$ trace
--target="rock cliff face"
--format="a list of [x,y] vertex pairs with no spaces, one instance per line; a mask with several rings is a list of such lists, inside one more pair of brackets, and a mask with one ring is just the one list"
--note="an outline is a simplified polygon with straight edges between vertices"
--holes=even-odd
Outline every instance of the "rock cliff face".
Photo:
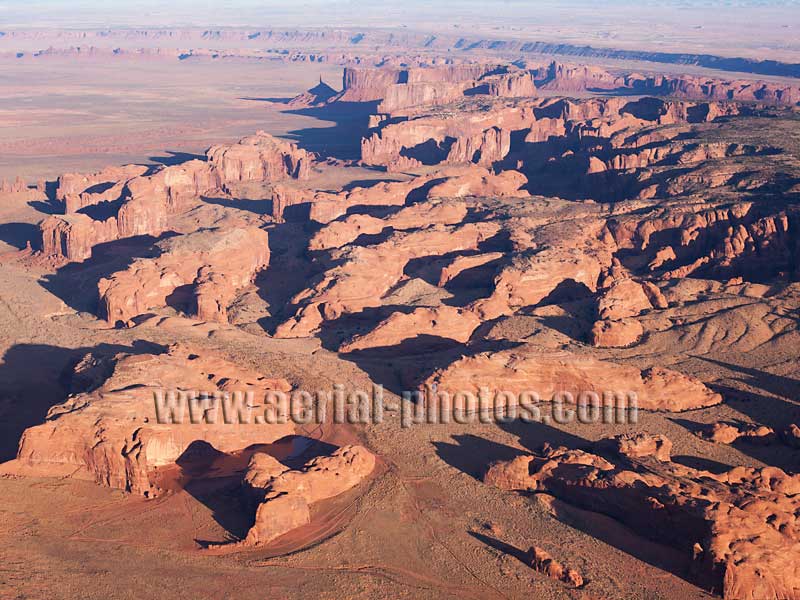
[[[432,402],[450,402],[458,410],[475,410],[478,406],[478,394],[482,386],[488,387],[490,402],[487,409],[493,409],[496,404],[513,403],[505,393],[513,394],[516,399],[526,393],[534,394],[543,401],[559,400],[565,404],[596,403],[603,407],[606,397],[612,402],[619,398],[621,408],[637,405],[639,409],[677,412],[711,406],[721,402],[722,398],[697,380],[668,369],[654,367],[644,371],[569,353],[540,353],[529,347],[463,358],[431,376],[425,383],[425,388],[436,390]],[[443,394],[449,394],[449,399],[443,399]],[[471,399],[462,394],[472,394]]]
[[571,93],[585,91],[614,90],[618,91],[627,90],[639,93],[690,99],[703,99],[717,101],[732,100],[790,106],[800,103],[800,88],[761,81],[743,80],[728,80],[688,75],[671,76],[667,75],[644,75],[636,73],[616,74],[598,67],[569,65],[553,62],[548,67],[537,71],[538,86],[543,89],[565,93]]
[[486,74],[495,70],[497,66],[477,63],[470,64],[409,68],[345,68],[343,75],[343,91],[339,101],[360,102],[380,100],[387,100],[397,108],[414,105],[408,102],[414,99],[414,93],[419,99],[424,94],[436,94],[436,87],[445,88],[451,85],[460,90],[452,99],[459,97],[465,88]]
[[606,91],[632,95],[651,95],[702,101],[730,101],[757,102],[780,106],[793,106],[800,103],[800,87],[763,81],[734,80],[688,75],[649,75],[632,72],[614,72],[595,66],[575,65],[552,62],[548,66],[519,67],[514,65],[482,63],[402,68],[345,68],[343,79],[343,93],[330,99],[353,102],[380,101],[378,112],[401,114],[414,107],[450,104],[472,96],[515,98],[536,96],[538,89],[565,94]]
[[376,457],[362,446],[344,446],[329,456],[322,456],[309,461],[301,470],[292,470],[277,464],[272,460],[252,460],[246,476],[251,488],[257,490],[261,502],[256,510],[255,523],[244,540],[245,545],[265,544],[296,528],[311,522],[310,505],[337,496],[358,485],[372,473],[376,464]]
[[[73,396],[63,404],[51,408],[45,423],[28,429],[21,439],[17,462],[44,475],[72,474],[89,478],[103,485],[150,496],[160,493],[156,483],[158,469],[179,461],[193,443],[206,442],[221,452],[235,452],[253,444],[268,443],[293,433],[294,425],[241,422],[234,403],[224,408],[222,401],[213,402],[214,394],[229,393],[234,401],[238,394],[253,406],[251,419],[260,410],[263,417],[265,395],[268,390],[290,390],[288,383],[282,380],[271,380],[212,354],[195,352],[181,346],[172,346],[166,354],[119,355],[113,358],[112,373],[94,389]],[[181,396],[170,398],[180,390],[196,392],[199,396],[191,401]],[[209,394],[212,400],[205,399],[200,394]],[[157,397],[163,399],[159,409]]]
[[211,167],[223,183],[246,181],[279,181],[285,179],[306,179],[315,160],[313,155],[304,150],[298,148],[296,144],[278,139],[260,130],[256,135],[244,138],[236,144],[212,146],[207,153],[207,159]]
[[[257,228],[224,230],[203,230],[167,239],[156,244],[157,257],[136,259],[127,269],[100,280],[98,286],[100,315],[111,323],[128,323],[134,317],[170,304],[205,321],[227,322],[227,307],[235,297],[237,290],[251,283],[257,273],[268,266],[270,253],[267,233]],[[186,291],[181,299],[179,291],[191,288],[191,292]]]
[[382,297],[402,279],[405,267],[412,260],[424,257],[476,249],[481,242],[488,239],[498,232],[499,227],[492,223],[470,223],[455,227],[435,225],[408,233],[400,231],[392,233],[387,240],[373,246],[346,246],[336,250],[332,255],[340,264],[326,272],[312,287],[296,295],[292,300],[292,304],[300,306],[295,314],[275,331],[276,337],[306,337],[318,330],[323,321],[336,319],[346,314],[360,312],[366,308],[380,306]]
[[755,469],[740,467],[718,474],[693,469],[656,456],[649,458],[646,452],[638,454],[571,450],[562,447],[537,455],[521,456],[511,462],[497,463],[489,468],[484,480],[503,489],[545,492],[571,504],[607,515],[622,522],[638,533],[662,545],[671,546],[692,557],[694,576],[702,586],[722,593],[724,598],[796,598],[798,572],[794,557],[799,550],[795,518],[800,480],[776,468]]
[[[507,158],[513,147],[521,160],[534,151],[537,144],[550,146],[554,153],[560,148],[562,153],[578,143],[588,144],[593,141],[599,146],[616,134],[618,146],[624,144],[623,132],[635,133],[649,126],[711,121],[721,115],[737,114],[739,108],[734,104],[697,103],[649,98],[633,101],[622,98],[596,99],[581,101],[548,98],[495,104],[488,111],[485,106],[476,105],[474,111],[464,110],[444,114],[421,114],[399,122],[389,121],[380,125],[377,131],[362,141],[362,159],[365,163],[390,167],[410,164],[448,164],[471,163],[490,165]],[[730,150],[719,148],[718,153]]]
[[[194,160],[178,165],[164,167],[149,175],[136,165],[115,169],[111,168],[88,176],[71,174],[59,179],[57,193],[64,200],[67,216],[51,216],[42,223],[43,253],[70,261],[83,261],[90,257],[92,248],[98,244],[119,239],[143,235],[158,236],[168,230],[172,217],[188,210],[199,203],[201,196],[240,182],[256,181],[268,183],[308,177],[315,156],[292,144],[260,132],[233,145],[218,145],[209,149],[206,161]],[[113,215],[104,215],[98,219],[82,214],[71,217],[72,213],[104,202],[118,204]]]

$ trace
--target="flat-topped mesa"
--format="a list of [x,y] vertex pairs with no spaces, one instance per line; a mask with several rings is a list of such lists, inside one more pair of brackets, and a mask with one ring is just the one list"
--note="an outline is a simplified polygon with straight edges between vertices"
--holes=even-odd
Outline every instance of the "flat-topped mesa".
[[659,439],[641,436],[636,440],[603,440],[591,451],[550,448],[538,455],[526,455],[491,465],[483,481],[502,489],[544,493],[554,496],[565,507],[569,504],[616,519],[638,534],[659,544],[674,548],[692,559],[690,571],[697,583],[729,600],[797,600],[800,596],[800,568],[797,562],[800,545],[796,517],[800,509],[800,477],[773,467],[756,469],[739,467],[717,474],[684,466],[669,460],[663,436]]
[[206,153],[208,162],[217,173],[220,180],[223,184],[248,181],[266,181],[273,182],[288,179],[307,179],[316,158],[314,154],[299,148],[297,144],[276,138],[262,131],[258,131],[255,135],[243,138],[236,144],[212,146]]
[[429,111],[401,121],[388,120],[380,123],[377,130],[361,141],[362,161],[366,164],[384,166],[391,170],[401,170],[410,166],[471,163],[490,166],[508,157],[512,149],[512,133],[516,144],[513,149],[524,156],[524,144],[549,143],[560,157],[565,148],[597,139],[598,143],[624,131],[632,133],[651,126],[712,121],[718,116],[738,114],[739,106],[732,103],[674,101],[652,98],[632,99],[616,97],[579,100],[548,98],[494,102],[487,107],[481,104],[461,108],[457,111]]
[[[558,399],[565,403],[594,402],[595,395],[603,405],[607,398],[615,408],[637,407],[646,410],[677,412],[715,405],[722,401],[721,395],[713,392],[698,380],[666,368],[655,367],[642,371],[634,367],[618,364],[568,352],[543,352],[537,349],[524,346],[511,350],[477,355],[463,358],[436,372],[425,381],[424,388],[437,391],[432,400],[436,401],[438,394],[447,393],[454,408],[461,410],[474,410],[478,405],[468,405],[475,402],[481,387],[488,387],[490,402],[514,403],[509,394],[518,400],[525,394],[536,394],[543,402]],[[464,393],[472,394],[472,399],[465,397]]]
[[431,67],[391,68],[375,68],[345,67],[343,74],[343,92],[337,100],[351,102],[366,102],[386,99],[388,89],[393,86],[412,86],[416,84],[455,84],[477,80],[482,76],[495,70],[498,65],[476,64],[450,65]]
[[[267,232],[254,227],[243,229],[222,230],[218,229],[203,230],[163,240],[155,244],[159,255],[154,258],[138,258],[126,269],[101,280],[98,284],[100,316],[112,323],[128,323],[135,317],[151,310],[163,308],[168,304],[182,308],[186,313],[196,315],[199,320],[227,322],[227,308],[234,300],[239,289],[251,283],[257,273],[268,266],[270,255]],[[191,295],[187,292],[184,297],[177,297],[187,286],[191,287]]]
[[263,500],[257,508],[254,524],[243,541],[244,545],[256,545],[268,543],[286,533],[311,521],[310,507],[315,503],[337,496],[358,485],[372,473],[376,464],[376,457],[363,446],[343,446],[330,455],[314,458],[298,470],[288,469],[268,457],[256,454],[244,478]]
[[545,90],[566,93],[601,90],[655,95],[694,100],[757,102],[781,106],[792,106],[800,103],[800,87],[757,80],[735,80],[709,77],[700,75],[673,75],[612,72],[596,66],[580,65],[570,65],[554,62],[547,67],[534,70],[537,87]]
[[[295,433],[290,419],[257,423],[253,417],[268,409],[265,401],[268,390],[290,391],[291,387],[285,380],[266,378],[216,355],[177,345],[164,354],[120,354],[114,358],[110,375],[92,390],[72,396],[64,403],[51,408],[44,423],[27,429],[22,436],[16,463],[27,472],[48,476],[66,475],[91,479],[102,485],[151,496],[159,493],[157,475],[160,468],[190,460],[193,443],[206,442],[221,452],[236,452],[254,444],[265,444]],[[228,410],[222,403],[204,402],[201,395],[205,393],[212,397],[220,392],[248,398],[245,406],[253,405],[252,411]],[[193,405],[184,397],[169,398],[180,390],[197,392],[198,396]],[[288,410],[288,407],[275,407],[275,411]]]
[[344,91],[335,99],[340,101],[363,102],[380,101],[376,109],[381,113],[396,113],[412,107],[443,105],[471,96],[512,97],[534,96],[536,89],[532,72],[522,71],[511,65],[501,65],[486,63],[402,68],[346,68],[343,79]]

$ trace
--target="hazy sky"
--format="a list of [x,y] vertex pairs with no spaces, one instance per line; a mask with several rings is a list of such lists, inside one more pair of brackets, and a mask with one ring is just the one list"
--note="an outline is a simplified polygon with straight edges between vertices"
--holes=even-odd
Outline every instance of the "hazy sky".
[[558,18],[569,19],[572,11],[592,11],[602,21],[603,9],[628,14],[649,16],[653,21],[677,14],[724,18],[761,19],[784,13],[787,19],[796,21],[800,12],[800,0],[488,0],[193,0],[0,0],[0,27],[31,27],[46,25],[74,27],[207,25],[283,26],[362,25],[381,23],[393,20],[399,24],[405,20],[449,23],[485,21],[488,26],[495,21],[502,23],[517,19],[528,22]]

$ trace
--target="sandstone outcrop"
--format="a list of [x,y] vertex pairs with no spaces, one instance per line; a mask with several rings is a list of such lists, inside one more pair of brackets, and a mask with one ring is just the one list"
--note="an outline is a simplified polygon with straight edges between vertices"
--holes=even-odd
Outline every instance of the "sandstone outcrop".
[[360,235],[375,235],[387,228],[400,231],[422,228],[432,224],[451,225],[461,224],[467,214],[467,207],[464,201],[430,201],[410,205],[383,219],[362,214],[354,214],[328,224],[315,234],[309,242],[308,250],[328,250],[341,247],[355,241]]
[[7,179],[3,178],[0,182],[0,194],[14,194],[24,192],[27,188],[27,184],[21,176],[17,176],[10,184]]
[[753,424],[734,424],[722,422],[717,422],[704,429],[697,432],[700,438],[717,443],[731,444],[739,439],[756,444],[767,444],[771,443],[777,439],[775,432],[770,428],[763,425]]
[[593,325],[590,337],[591,344],[598,347],[625,347],[636,343],[644,335],[644,330],[640,322],[634,318],[653,307],[643,285],[631,279],[626,278],[616,280],[606,289],[602,291],[598,299],[597,313],[599,318]]
[[[43,254],[71,261],[83,261],[91,256],[91,249],[97,244],[134,236],[158,236],[167,231],[173,217],[198,205],[201,196],[237,183],[250,181],[275,182],[287,179],[301,179],[307,177],[315,160],[314,155],[298,148],[295,144],[283,141],[259,131],[255,136],[244,138],[235,144],[213,146],[207,153],[207,161],[196,160],[161,168],[150,174],[135,164],[117,169],[111,168],[86,176],[71,174],[58,181],[58,188],[67,208],[67,215],[50,217],[41,224]],[[120,200],[111,214],[98,219],[72,217],[71,213],[92,205]]]
[[246,181],[279,181],[285,179],[304,179],[308,177],[315,159],[314,155],[299,148],[296,144],[276,138],[260,130],[256,135],[243,138],[237,144],[212,146],[206,153],[209,164],[217,173],[222,182],[226,183]]
[[89,174],[73,173],[62,174],[57,180],[55,194],[57,200],[64,203],[65,213],[76,212],[82,208],[108,201],[113,201],[121,197],[125,184],[131,179],[145,175],[149,167],[142,165],[126,165],[121,167],[107,167],[97,172]]
[[639,409],[676,412],[711,406],[721,402],[722,398],[696,379],[662,367],[654,367],[641,371],[636,368],[563,351],[544,353],[532,348],[521,347],[516,349],[465,357],[436,372],[424,382],[424,390],[435,390],[437,395],[447,393],[450,398],[432,401],[449,401],[457,410],[471,410],[482,387],[487,388],[491,404],[513,403],[525,394],[535,394],[543,401],[559,400],[568,404],[596,404],[600,406],[619,401],[619,407],[636,405]]
[[[611,138],[612,147],[621,146],[633,134],[648,126],[709,122],[720,116],[738,114],[740,107],[736,103],[675,101],[651,97],[634,100],[623,98],[594,98],[583,100],[552,98],[527,99],[510,102],[497,101],[488,107],[482,104],[466,105],[458,111],[421,111],[401,121],[388,120],[379,124],[377,131],[362,140],[361,153],[363,162],[372,165],[382,165],[392,170],[411,165],[457,164],[472,163],[484,166],[494,165],[517,152],[523,159],[530,144],[546,144],[562,152],[577,143],[586,145],[595,139],[600,144],[603,138]],[[629,165],[664,159],[675,151],[643,149],[627,158],[596,160],[589,173],[622,167],[627,159]],[[709,147],[708,153],[736,153],[730,147]],[[750,152],[755,150],[741,147],[738,152]],[[512,149],[512,132],[516,143]]]
[[773,467],[758,469],[738,467],[717,475],[663,460],[627,454],[607,457],[581,450],[562,448],[546,450],[542,455],[523,455],[511,461],[496,463],[488,469],[484,481],[501,489],[544,492],[584,509],[598,512],[618,520],[641,535],[661,544],[674,547],[692,557],[693,572],[700,585],[721,593],[724,598],[772,599],[797,598],[798,570],[794,556],[799,552],[796,519],[800,479]]
[[584,580],[578,571],[572,568],[567,568],[561,563],[557,561],[548,553],[539,547],[533,546],[528,550],[527,557],[528,562],[531,567],[553,579],[571,585],[572,587],[579,588],[583,586]]
[[384,241],[372,246],[345,246],[332,253],[338,265],[325,272],[314,286],[298,294],[292,300],[292,304],[300,306],[295,315],[279,327],[275,333],[275,337],[307,337],[317,330],[322,322],[336,319],[345,314],[358,312],[366,308],[380,306],[382,297],[402,278],[405,266],[413,259],[475,249],[499,230],[498,224],[487,222],[452,226],[434,225],[430,227],[409,232],[394,232]]
[[256,510],[255,523],[246,536],[243,544],[250,545],[265,544],[298,527],[311,522],[310,506],[317,502],[337,496],[356,486],[369,476],[375,468],[376,457],[362,446],[343,446],[329,456],[321,456],[310,461],[300,470],[281,469],[273,460],[253,460],[245,477],[249,484],[263,490],[263,500]]
[[346,353],[369,348],[396,346],[407,340],[422,336],[431,336],[466,343],[482,322],[478,315],[468,310],[444,305],[434,308],[420,307],[407,314],[399,312],[394,313],[368,333],[357,337],[340,347],[338,351]]
[[[160,241],[156,245],[158,255],[153,258],[138,258],[127,269],[100,280],[98,290],[101,316],[111,323],[128,323],[134,317],[165,306],[179,288],[191,287],[191,301],[183,300],[187,313],[196,315],[201,320],[227,322],[227,307],[234,299],[237,291],[251,282],[258,271],[267,267],[270,255],[267,232],[256,228],[224,230],[204,230]],[[181,304],[181,299],[173,298],[172,304]]]
[[[250,445],[268,443],[293,433],[295,427],[286,419],[280,420],[277,413],[287,407],[269,408],[264,401],[269,390],[287,391],[291,389],[286,380],[266,378],[211,353],[195,352],[184,346],[175,345],[166,354],[122,354],[113,358],[113,370],[106,380],[94,390],[71,396],[65,403],[51,408],[44,424],[28,428],[21,439],[17,460],[20,465],[45,475],[75,473],[107,486],[151,496],[158,494],[156,470],[178,461],[194,443],[205,442],[221,452],[239,451]],[[255,416],[267,417],[270,410],[275,424],[258,423]],[[197,395],[191,399],[183,395],[192,392]]]

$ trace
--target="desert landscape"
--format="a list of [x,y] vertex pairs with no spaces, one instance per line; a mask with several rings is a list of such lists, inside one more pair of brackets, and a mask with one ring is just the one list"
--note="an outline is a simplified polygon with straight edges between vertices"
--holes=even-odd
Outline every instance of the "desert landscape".
[[294,6],[238,0],[207,8],[139,1],[125,7],[8,3],[0,33],[0,598],[282,598],[660,599],[791,600],[800,598],[800,200],[800,11],[794,2],[611,2],[595,20],[590,3],[452,2],[375,5],[310,1]]

